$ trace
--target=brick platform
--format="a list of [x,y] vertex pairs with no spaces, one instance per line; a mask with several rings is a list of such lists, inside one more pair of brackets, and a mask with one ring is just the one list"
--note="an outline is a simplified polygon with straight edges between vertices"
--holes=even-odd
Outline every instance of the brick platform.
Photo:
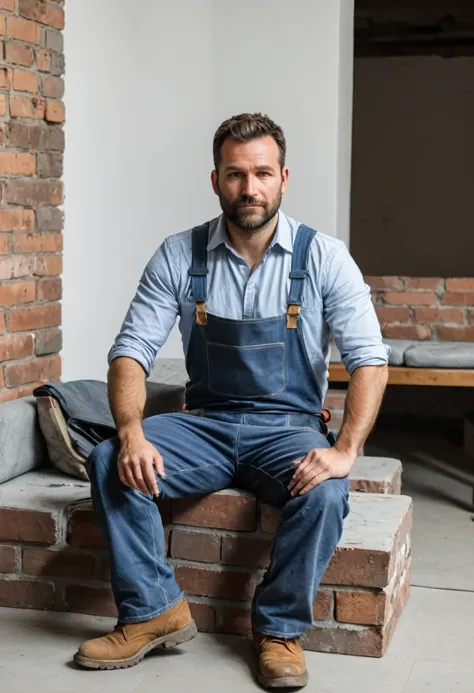
[[[51,470],[31,473],[0,485],[0,606],[62,610],[103,615],[116,615],[109,583],[108,561],[101,532],[88,499],[90,487],[86,483],[69,479]],[[316,625],[305,638],[306,649],[371,656],[382,656],[408,596],[410,557],[411,501],[402,495],[351,493],[352,513],[346,521],[344,535],[327,571],[314,608]],[[245,493],[230,490],[211,495],[199,500],[176,501],[162,504],[161,510],[165,524],[169,560],[174,565],[178,582],[189,597],[194,616],[201,631],[247,634],[250,628],[249,609],[252,594],[268,562],[274,532],[278,524],[278,511]],[[396,488],[396,484],[387,484],[387,468],[383,488]]]

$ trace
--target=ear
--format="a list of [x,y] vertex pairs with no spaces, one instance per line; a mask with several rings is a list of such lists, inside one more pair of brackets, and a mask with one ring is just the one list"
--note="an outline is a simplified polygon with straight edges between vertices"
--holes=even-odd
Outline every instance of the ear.
[[282,193],[284,194],[286,191],[288,184],[289,172],[289,168],[285,166],[282,170]]
[[217,170],[213,170],[211,174],[211,181],[214,193],[219,196],[218,176]]

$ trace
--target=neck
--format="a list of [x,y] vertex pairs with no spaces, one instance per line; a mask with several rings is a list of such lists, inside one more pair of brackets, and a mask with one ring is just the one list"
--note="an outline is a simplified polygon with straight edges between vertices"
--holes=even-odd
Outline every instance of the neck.
[[227,231],[230,243],[237,252],[247,263],[252,271],[257,268],[270,245],[276,230],[278,222],[278,213],[263,227],[255,231],[250,231],[241,229],[231,222],[226,220]]

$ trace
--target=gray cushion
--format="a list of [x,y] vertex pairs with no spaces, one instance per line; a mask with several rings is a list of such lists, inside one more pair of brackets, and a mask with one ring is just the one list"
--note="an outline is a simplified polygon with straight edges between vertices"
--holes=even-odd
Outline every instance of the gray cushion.
[[23,474],[47,462],[48,458],[45,444],[40,429],[37,416],[35,397],[26,397],[19,399],[5,402],[0,405],[0,484],[10,479]]
[[394,339],[383,339],[384,343],[390,347],[391,351],[389,358],[390,365],[395,366],[401,366],[405,364],[405,355],[408,349],[413,346],[420,343],[412,340]]
[[474,368],[474,343],[446,342],[435,343],[431,342],[424,342],[411,347],[407,351],[405,355],[405,361],[407,366],[414,367],[439,368],[461,368],[470,369]]

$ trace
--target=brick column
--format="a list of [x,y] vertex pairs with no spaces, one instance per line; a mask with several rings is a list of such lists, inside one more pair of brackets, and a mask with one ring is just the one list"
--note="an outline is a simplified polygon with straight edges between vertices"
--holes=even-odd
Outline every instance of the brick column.
[[64,18],[63,1],[21,0],[0,0],[0,323],[0,402],[30,394],[37,383],[60,378],[61,320],[62,213],[58,207],[63,202],[62,177],[64,142],[64,82],[62,76],[64,72],[63,38]]

